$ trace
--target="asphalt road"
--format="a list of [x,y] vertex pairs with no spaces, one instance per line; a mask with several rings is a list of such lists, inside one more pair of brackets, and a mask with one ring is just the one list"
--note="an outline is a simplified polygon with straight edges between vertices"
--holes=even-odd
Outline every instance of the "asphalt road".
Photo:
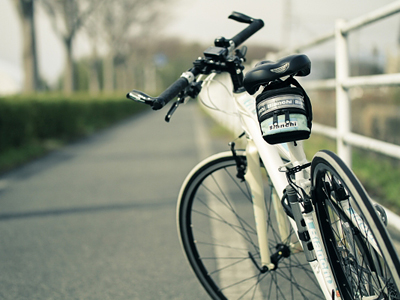
[[190,269],[182,252],[177,235],[175,214],[177,197],[180,186],[186,175],[200,159],[221,150],[221,144],[205,143],[205,134],[198,125],[200,118],[193,105],[186,105],[177,111],[170,124],[164,122],[165,111],[149,112],[116,125],[91,137],[67,146],[44,157],[0,177],[0,299],[141,299],[209,299]]
[[80,142],[75,143],[1,177],[0,188],[0,299],[209,299],[192,273],[183,255],[177,235],[175,216],[176,200],[180,186],[188,172],[200,159],[196,150],[192,106],[185,106],[177,112],[170,124],[164,122],[164,112],[150,112],[117,125]]

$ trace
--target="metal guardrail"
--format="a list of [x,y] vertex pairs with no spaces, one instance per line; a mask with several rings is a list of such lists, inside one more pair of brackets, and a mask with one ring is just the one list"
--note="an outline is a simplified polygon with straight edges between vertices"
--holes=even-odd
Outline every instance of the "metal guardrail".
[[[400,146],[359,135],[350,131],[350,100],[347,94],[347,89],[358,86],[363,87],[400,85],[400,73],[368,76],[350,77],[347,50],[347,43],[346,34],[351,31],[371,23],[385,18],[400,12],[400,0],[390,4],[375,11],[353,20],[347,22],[340,20],[336,23],[336,27],[335,31],[327,33],[299,46],[286,49],[277,54],[281,56],[304,50],[325,42],[335,37],[336,43],[336,78],[332,79],[310,81],[302,83],[306,90],[313,90],[336,89],[337,105],[337,120],[338,128],[331,127],[320,124],[313,123],[312,131],[332,138],[337,139],[338,153],[348,166],[351,166],[351,146],[355,146],[391,156],[400,159]],[[208,110],[211,116],[219,123],[230,130],[238,136],[242,131],[238,117],[233,113],[235,109],[233,101],[222,101],[227,98],[225,93],[229,90],[230,80],[226,74],[219,74],[219,83],[212,84],[211,95],[209,95],[215,102],[205,101],[210,105],[216,107],[217,109]],[[389,227],[395,228],[400,232],[400,217],[386,208],[388,217]],[[207,92],[202,91],[204,98],[207,98]]]
[[355,146],[370,150],[400,159],[400,146],[373,139],[360,135],[351,132],[351,114],[350,99],[347,93],[347,89],[358,86],[363,87],[388,86],[400,85],[400,73],[368,76],[349,77],[349,64],[347,34],[352,31],[400,12],[400,1],[395,1],[381,8],[357,18],[349,21],[337,20],[334,31],[319,36],[298,46],[287,48],[277,54],[281,56],[305,50],[330,40],[335,39],[336,54],[336,78],[332,79],[307,82],[303,86],[308,90],[336,89],[336,120],[337,128],[330,127],[319,124],[313,124],[313,131],[337,139],[337,154],[351,167],[351,146]]

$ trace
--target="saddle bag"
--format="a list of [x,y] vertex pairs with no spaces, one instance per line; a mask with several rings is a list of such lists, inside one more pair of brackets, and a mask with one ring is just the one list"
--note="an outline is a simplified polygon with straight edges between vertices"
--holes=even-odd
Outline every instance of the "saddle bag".
[[270,144],[276,144],[308,139],[311,133],[312,121],[312,109],[310,99],[302,87],[293,77],[289,77],[286,81],[275,81],[266,86],[261,94],[256,97],[256,108],[258,119],[264,140]]

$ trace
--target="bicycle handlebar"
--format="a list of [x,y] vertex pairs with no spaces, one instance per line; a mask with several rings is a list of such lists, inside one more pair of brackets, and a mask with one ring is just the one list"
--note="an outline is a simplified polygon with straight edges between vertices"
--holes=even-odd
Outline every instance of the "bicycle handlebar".
[[231,39],[234,42],[235,48],[237,47],[250,37],[264,26],[264,22],[260,19],[253,19],[245,15],[235,12],[233,12],[229,17],[229,18],[243,23],[247,23],[250,24],[249,26],[244,29],[236,35]]
[[192,69],[182,74],[180,78],[173,83],[163,92],[157,97],[152,106],[153,109],[156,110],[160,109],[166,105],[169,101],[173,99],[190,84],[199,73],[196,68],[192,68]]
[[[157,97],[152,97],[134,89],[126,95],[127,98],[132,100],[150,105],[154,111],[162,108],[170,101],[187,88],[202,71],[200,68],[195,67],[182,74],[180,78],[173,83],[162,93]],[[229,43],[230,46],[237,47],[250,37],[256,32],[264,26],[264,22],[260,19],[254,19],[238,12],[234,12],[228,17],[239,22],[250,24],[246,28],[237,34],[231,39],[227,41],[234,44]]]
[[192,68],[192,69],[182,74],[180,78],[173,83],[163,92],[157,97],[152,97],[141,92],[136,90],[133,90],[126,95],[127,98],[135,101],[150,105],[153,110],[158,110],[164,107],[168,102],[174,98],[189,85],[200,72],[197,68]]

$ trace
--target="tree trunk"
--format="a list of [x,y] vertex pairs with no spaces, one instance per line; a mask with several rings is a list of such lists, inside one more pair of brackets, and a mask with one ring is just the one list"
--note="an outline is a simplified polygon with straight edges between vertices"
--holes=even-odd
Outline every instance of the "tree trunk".
[[115,66],[115,80],[116,78],[115,86],[115,90],[118,91],[122,91],[123,89],[123,69],[121,64],[119,64]]
[[92,59],[91,63],[90,61],[89,72],[89,93],[92,94],[96,95],[97,94],[100,92],[100,85],[98,76],[98,72],[97,59]]
[[15,0],[14,2],[17,7],[21,21],[22,26],[23,42],[23,56],[24,78],[24,92],[33,92],[39,90],[39,80],[38,67],[36,47],[35,26],[34,17],[34,0]]
[[115,72],[114,63],[114,56],[112,52],[110,52],[106,57],[104,63],[104,74],[103,78],[104,82],[103,83],[104,91],[107,92],[113,92],[114,90],[114,76]]
[[64,85],[63,89],[65,94],[71,94],[74,90],[74,69],[73,65],[72,48],[72,38],[66,38],[64,42],[66,51],[66,62],[64,78]]
[[94,95],[99,93],[100,89],[99,77],[98,70],[99,72],[98,63],[98,54],[95,42],[94,44],[91,57],[89,61],[89,78],[88,83],[89,81],[89,93]]

